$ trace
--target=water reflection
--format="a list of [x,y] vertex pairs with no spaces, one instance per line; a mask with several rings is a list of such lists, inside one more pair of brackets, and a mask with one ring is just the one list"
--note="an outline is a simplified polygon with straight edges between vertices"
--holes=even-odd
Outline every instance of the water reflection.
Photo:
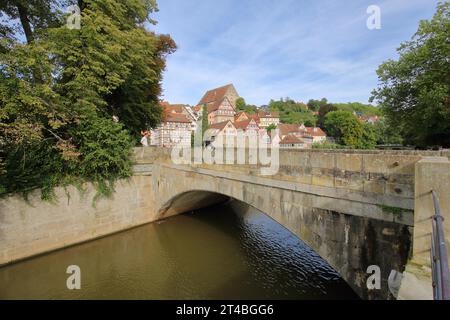
[[[177,216],[159,223],[151,224],[94,241],[55,252],[5,267],[0,269],[0,299],[218,299],[351,299],[357,297],[334,270],[300,240],[265,215],[239,203],[233,202],[227,204],[211,207],[194,213]],[[74,264],[81,267],[81,290],[70,291],[66,287],[66,267]]]

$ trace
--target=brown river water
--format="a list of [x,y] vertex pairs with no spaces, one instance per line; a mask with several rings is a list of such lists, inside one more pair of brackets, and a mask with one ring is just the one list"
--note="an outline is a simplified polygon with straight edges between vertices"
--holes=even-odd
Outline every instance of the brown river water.
[[[294,235],[264,214],[237,202],[230,202],[194,212],[173,217],[163,221],[139,227],[82,244],[60,250],[0,268],[0,299],[358,299],[356,295],[332,268],[311,249]],[[81,290],[68,290],[66,284],[69,275],[65,271],[69,265],[78,265],[81,271]]]

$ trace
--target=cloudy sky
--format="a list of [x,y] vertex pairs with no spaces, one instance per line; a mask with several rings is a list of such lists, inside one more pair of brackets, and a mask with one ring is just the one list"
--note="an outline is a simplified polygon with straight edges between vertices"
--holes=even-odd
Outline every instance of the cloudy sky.
[[[433,16],[438,0],[218,0],[158,0],[159,11],[156,16],[158,23],[154,28],[159,33],[170,34],[180,47],[169,59],[163,82],[164,98],[173,103],[196,104],[206,90],[233,82],[239,93],[248,103],[260,105],[268,103],[271,98],[289,97],[299,101],[325,97],[334,102],[347,102],[352,101],[367,102],[371,91],[377,84],[376,70],[379,64],[387,59],[397,57],[396,49],[402,41],[408,40],[416,32],[420,19],[429,19]],[[381,10],[381,30],[369,30],[365,24],[369,16],[367,9],[369,5],[378,5]]]

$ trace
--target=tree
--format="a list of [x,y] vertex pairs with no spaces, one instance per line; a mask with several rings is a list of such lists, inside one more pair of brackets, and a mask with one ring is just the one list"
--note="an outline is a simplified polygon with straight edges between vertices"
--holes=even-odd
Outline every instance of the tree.
[[[201,134],[202,139],[206,138],[205,137],[205,133],[208,129],[209,125],[208,117],[208,113],[206,103],[202,108],[202,115],[201,119],[202,125],[202,136]],[[203,143],[203,139],[202,141]]]
[[369,104],[365,104],[357,102],[351,102],[347,103],[334,103],[333,105],[339,110],[345,110],[357,113],[358,114],[365,116],[381,116],[382,112],[379,108]]
[[[7,24],[0,25],[0,32],[9,36],[0,40],[0,142],[2,149],[0,163],[5,168],[0,174],[0,189],[4,192],[28,191],[37,188],[48,190],[75,178],[96,183],[103,192],[111,191],[112,184],[104,184],[129,174],[131,164],[128,158],[131,147],[130,136],[157,124],[161,117],[161,110],[158,105],[161,88],[160,84],[166,56],[175,50],[175,44],[169,36],[154,34],[143,27],[146,22],[153,23],[149,16],[158,9],[154,0],[102,0],[54,1],[47,0],[15,1],[1,1],[0,12],[12,18],[18,17],[28,42],[22,43]],[[65,15],[61,13],[61,5],[76,2],[81,6],[81,30],[71,30],[65,27]],[[26,179],[31,167],[36,179]],[[119,116],[120,124],[112,122],[112,115]]]
[[[19,33],[24,33],[27,43],[29,44],[33,42],[35,37],[34,32],[47,28],[58,26],[58,13],[52,8],[56,1],[48,0],[4,0],[0,2],[0,12],[8,17],[10,23],[6,24],[3,24],[0,30],[3,30],[4,35],[8,34],[11,37],[16,37],[15,33],[16,30],[20,30]],[[68,1],[61,1],[60,5],[68,4]]]
[[253,105],[250,105],[246,104],[245,99],[241,97],[236,100],[236,111],[239,112],[245,112],[249,114],[253,114],[257,113],[258,109],[257,106]]
[[373,92],[371,100],[377,100],[389,121],[394,124],[406,143],[414,144],[420,147],[439,145],[450,147],[450,22],[450,2],[438,3],[437,11],[431,21],[421,21],[418,30],[411,40],[401,44],[398,50],[399,60],[389,60],[381,65],[377,71],[380,84]]
[[280,119],[283,123],[296,124],[301,124],[307,122],[312,123],[316,123],[316,118],[313,114],[304,103],[296,102],[289,98],[284,99],[282,98],[277,101],[271,100],[269,104],[269,110],[278,112],[280,115]]
[[277,126],[274,124],[270,124],[266,129],[266,130],[269,135],[272,131],[277,129]]
[[328,102],[326,98],[321,98],[323,99],[319,100],[310,99],[307,104],[308,108],[313,111],[319,111],[320,107],[324,106],[324,105],[328,104]]
[[376,137],[377,141],[376,140],[377,144],[382,145],[400,145],[404,142],[399,132],[395,126],[386,122],[388,121],[384,119],[377,122],[372,125],[375,132]]
[[315,122],[314,122],[310,120],[306,120],[304,123],[305,126],[308,127],[315,127]]
[[336,111],[337,109],[334,105],[330,104],[324,104],[326,105],[322,105],[319,109],[319,113],[317,123],[317,125],[323,129],[324,127],[325,129],[325,123],[324,125],[326,115],[330,112]]
[[326,130],[329,135],[335,138],[337,142],[353,148],[362,148],[364,145],[363,141],[364,133],[364,126],[352,113],[348,111],[341,111],[332,111],[326,114],[324,125]]
[[356,147],[360,149],[373,149],[376,147],[377,143],[377,133],[375,129],[373,124],[368,123],[364,123],[363,126],[363,132],[362,137],[359,143]]
[[239,97],[236,101],[236,110],[237,112],[244,111],[245,111],[246,105],[245,99],[241,97]]

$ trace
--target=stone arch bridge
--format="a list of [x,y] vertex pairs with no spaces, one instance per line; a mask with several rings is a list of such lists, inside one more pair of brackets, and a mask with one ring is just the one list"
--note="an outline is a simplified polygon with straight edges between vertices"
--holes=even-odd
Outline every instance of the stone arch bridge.
[[[414,152],[382,152],[294,150],[280,151],[280,164],[278,172],[270,176],[262,176],[258,165],[216,164],[193,164],[175,165],[170,158],[170,150],[136,149],[135,154],[137,174],[150,174],[155,197],[156,220],[197,209],[231,198],[241,201],[263,212],[294,233],[333,266],[357,293],[364,298],[392,298],[388,283],[388,278],[392,270],[402,272],[413,255],[427,259],[429,245],[427,236],[431,231],[426,222],[433,212],[430,205],[431,197],[426,193],[432,189],[440,190],[442,201],[449,215],[449,192],[450,164],[447,153],[421,154]],[[368,277],[367,268],[372,265],[379,265],[381,273],[381,290],[368,290],[366,282]],[[413,230],[419,220],[423,224],[422,229]],[[415,206],[419,213],[414,215]],[[415,196],[415,190],[422,193]]]
[[[388,287],[388,278],[392,270],[402,272],[412,263],[422,266],[428,266],[433,205],[430,193],[434,189],[440,197],[442,213],[446,216],[446,235],[450,236],[450,164],[448,151],[418,152],[414,151],[284,150],[279,152],[279,170],[272,176],[261,175],[260,166],[240,164],[174,164],[170,149],[150,147],[134,149],[134,176],[117,184],[113,199],[102,199],[92,206],[95,191],[90,185],[84,195],[69,187],[70,198],[64,189],[57,189],[57,204],[40,202],[38,191],[31,195],[27,204],[17,195],[0,200],[0,265],[99,237],[147,223],[211,205],[232,198],[243,202],[265,213],[295,234],[325,259],[362,298],[375,299],[394,298]],[[380,266],[382,287],[378,290],[368,290],[366,283],[368,277],[367,268],[372,265]]]

